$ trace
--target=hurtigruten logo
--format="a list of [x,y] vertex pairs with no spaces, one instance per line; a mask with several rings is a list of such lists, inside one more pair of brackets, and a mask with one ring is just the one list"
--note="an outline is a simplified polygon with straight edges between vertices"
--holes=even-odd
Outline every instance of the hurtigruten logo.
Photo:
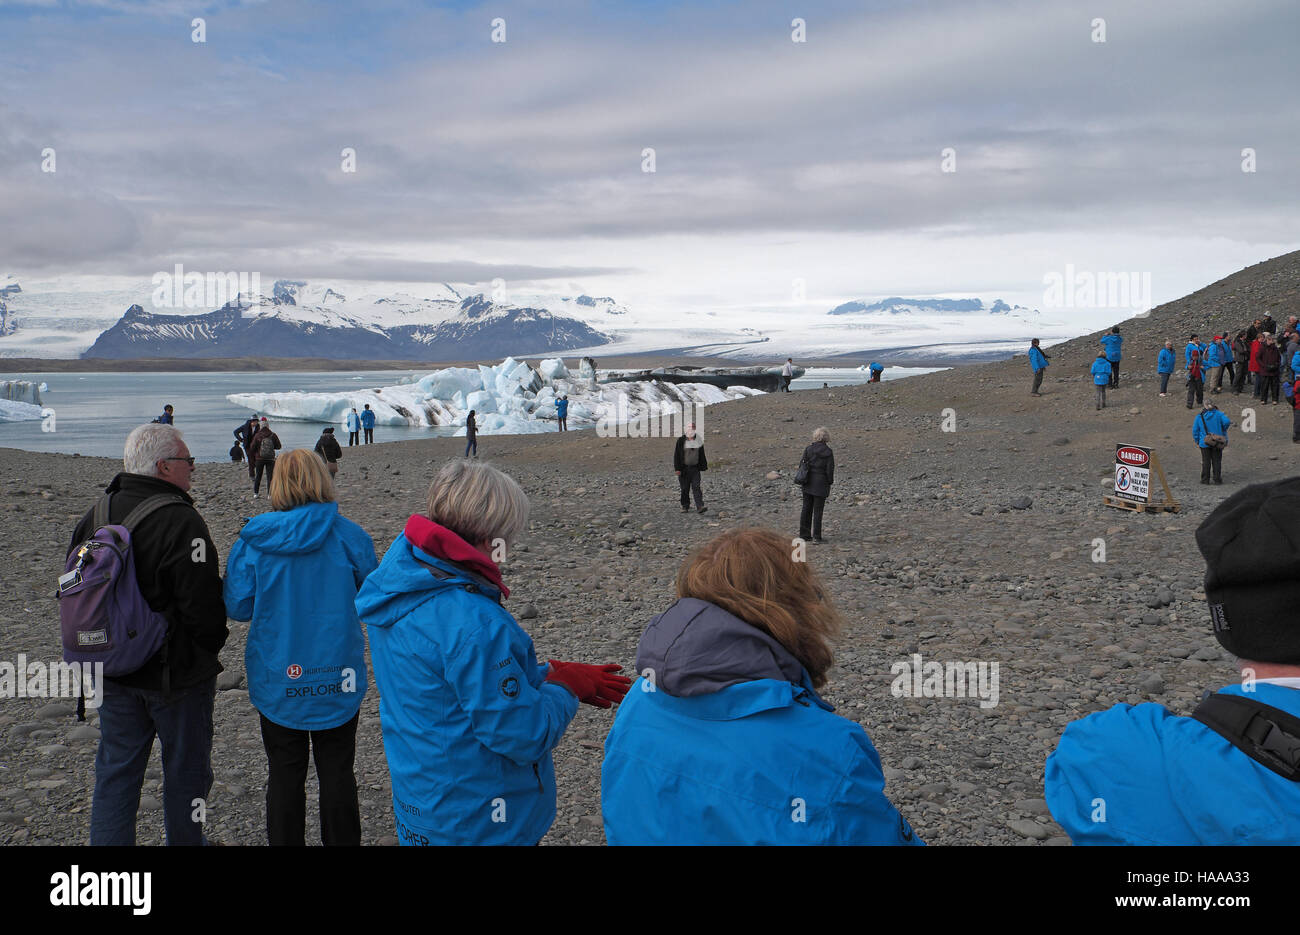
[[69,872],[56,872],[51,877],[50,904],[57,907],[130,907],[135,916],[148,915],[151,910],[151,872],[98,872],[82,871],[78,865],[72,865]]

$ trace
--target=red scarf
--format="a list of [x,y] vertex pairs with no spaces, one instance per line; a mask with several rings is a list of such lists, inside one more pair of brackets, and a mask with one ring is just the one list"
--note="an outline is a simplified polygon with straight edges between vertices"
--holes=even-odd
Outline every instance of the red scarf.
[[502,582],[500,570],[494,561],[454,532],[419,514],[412,514],[404,530],[404,535],[409,543],[433,556],[462,567],[483,577],[500,589],[503,598],[508,597],[509,591]]

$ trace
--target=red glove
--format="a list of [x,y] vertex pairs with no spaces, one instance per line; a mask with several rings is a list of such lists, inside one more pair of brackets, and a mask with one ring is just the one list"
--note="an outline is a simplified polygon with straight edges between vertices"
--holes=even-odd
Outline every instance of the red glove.
[[594,665],[553,660],[548,660],[551,670],[546,680],[561,684],[573,693],[581,702],[603,708],[609,708],[611,704],[621,702],[633,680],[613,673],[621,672],[622,666],[616,664]]

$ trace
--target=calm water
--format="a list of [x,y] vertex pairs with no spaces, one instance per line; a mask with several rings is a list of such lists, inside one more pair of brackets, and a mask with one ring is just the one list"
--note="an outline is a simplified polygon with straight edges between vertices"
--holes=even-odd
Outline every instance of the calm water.
[[[44,432],[40,421],[0,423],[0,447],[120,458],[125,438],[133,428],[160,415],[164,404],[174,405],[176,427],[182,431],[193,455],[201,461],[226,461],[233,441],[233,431],[250,412],[227,401],[225,395],[239,392],[344,391],[397,384],[402,377],[421,377],[430,371],[203,373],[0,373],[0,380],[25,380],[48,383],[49,390],[41,394],[43,404],[55,411],[55,432]],[[792,383],[792,390],[820,388],[823,382],[834,386],[864,383],[868,375],[854,369],[816,369]],[[325,424],[278,420],[272,425],[286,448],[313,447]],[[378,426],[375,430],[376,443],[452,435],[456,429]],[[887,368],[885,379],[929,371],[910,368]],[[340,443],[346,447],[347,433],[336,425]]]

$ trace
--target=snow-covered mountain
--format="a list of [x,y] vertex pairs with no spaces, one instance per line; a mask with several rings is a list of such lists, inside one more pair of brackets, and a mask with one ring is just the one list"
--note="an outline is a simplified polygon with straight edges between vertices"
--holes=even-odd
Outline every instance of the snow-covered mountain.
[[1022,317],[1037,316],[1038,311],[1019,306],[1011,306],[999,298],[987,307],[980,298],[957,299],[889,297],[870,303],[861,300],[846,302],[830,310],[827,314],[834,315],[878,314],[899,315],[944,315],[968,313],[973,314],[1016,314]]
[[347,359],[443,361],[562,351],[608,342],[609,336],[576,319],[538,307],[497,304],[480,294],[464,298],[449,285],[444,294],[426,298],[401,295],[363,296],[353,300],[328,285],[282,280],[275,282],[271,296],[241,297],[212,312],[200,314],[163,314],[147,311],[137,303],[97,338],[83,356],[109,358],[313,357]]

